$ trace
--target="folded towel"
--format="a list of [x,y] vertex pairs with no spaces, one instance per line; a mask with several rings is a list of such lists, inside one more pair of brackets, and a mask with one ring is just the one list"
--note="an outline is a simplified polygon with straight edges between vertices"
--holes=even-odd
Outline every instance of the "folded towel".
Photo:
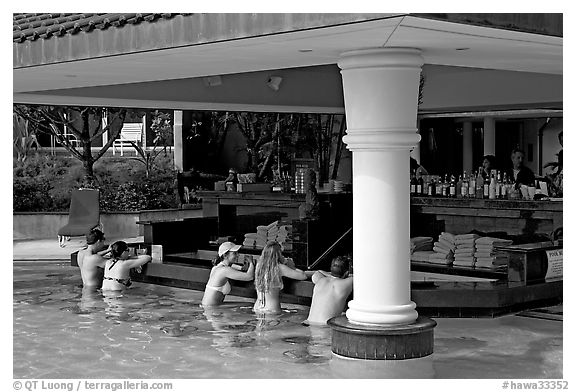
[[453,266],[460,267],[468,267],[472,268],[476,265],[475,264],[474,262],[464,261],[457,261],[455,260],[452,264]]
[[431,260],[434,259],[436,260],[441,259],[441,260],[446,259],[453,259],[453,254],[454,253],[450,252],[447,254],[435,252],[429,256]]
[[[447,241],[443,239],[439,239],[439,241],[437,241],[440,245],[441,246],[447,249],[454,250],[456,249],[456,245]],[[436,243],[435,244],[436,246]]]
[[481,251],[490,251],[494,250],[494,246],[490,244],[475,244],[475,246],[476,250]]
[[433,249],[433,251],[437,253],[446,254],[453,253],[453,251],[448,249],[446,249],[440,246],[434,246]]
[[473,249],[457,249],[454,251],[454,255],[457,256],[474,256],[475,250]]
[[453,261],[452,259],[436,259],[430,258],[428,261],[428,263],[438,265],[443,265],[447,266],[452,265]]
[[411,256],[411,260],[414,261],[427,262],[430,260],[430,256],[435,253],[432,251],[415,251]]
[[474,239],[456,239],[455,243],[456,245],[457,246],[474,246],[476,240]]
[[279,221],[275,221],[266,226],[267,229],[270,229],[278,225]]
[[514,242],[512,240],[508,240],[491,237],[482,237],[478,239],[477,239],[476,243],[478,244],[489,245],[510,245]]
[[455,240],[463,240],[476,239],[480,237],[478,234],[460,234],[455,236]]
[[489,258],[495,256],[496,256],[496,252],[487,252],[481,251],[483,252],[477,251],[474,254],[475,257],[478,258]]
[[455,237],[452,233],[446,232],[442,232],[439,236],[453,243],[455,242]]
[[495,263],[493,262],[502,263],[507,263],[508,261],[508,257],[498,257],[492,256],[494,257],[485,257],[477,258],[477,260],[484,262],[490,262]]
[[472,263],[476,261],[476,258],[472,256],[457,256],[453,259],[456,261],[461,262],[468,262]]
[[411,246],[410,250],[412,254],[413,253],[419,251],[432,251],[433,249],[433,244],[431,243],[423,243],[425,244],[420,244]]
[[429,243],[433,242],[433,238],[431,237],[412,237],[414,238],[410,238],[410,242],[414,244],[426,243],[431,242]]
[[255,238],[253,239],[257,238],[258,234],[256,233],[247,233],[243,236],[245,236],[245,238]]

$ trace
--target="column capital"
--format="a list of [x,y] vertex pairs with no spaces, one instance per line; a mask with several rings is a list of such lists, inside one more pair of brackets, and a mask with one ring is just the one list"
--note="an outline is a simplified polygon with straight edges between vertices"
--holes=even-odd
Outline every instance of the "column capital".
[[417,133],[417,129],[410,128],[404,129],[396,129],[389,131],[377,129],[360,129],[348,130],[346,135],[342,139],[347,144],[347,148],[352,151],[373,151],[396,150],[409,150],[419,143],[421,136]]
[[405,68],[414,67],[419,69],[424,65],[424,60],[421,54],[421,50],[416,48],[399,48],[394,47],[390,48],[376,48],[357,50],[341,53],[338,65],[342,70],[364,68],[384,67]]

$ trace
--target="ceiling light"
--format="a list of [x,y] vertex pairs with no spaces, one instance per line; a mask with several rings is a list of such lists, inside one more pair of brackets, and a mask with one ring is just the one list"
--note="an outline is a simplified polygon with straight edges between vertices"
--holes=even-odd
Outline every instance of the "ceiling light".
[[468,47],[463,47],[461,48],[456,48],[455,50],[459,51],[463,51],[471,49]]
[[216,75],[217,76],[212,76],[204,77],[203,80],[205,86],[208,87],[218,86],[222,84],[222,80],[220,76]]
[[280,87],[280,85],[283,79],[281,78],[283,77],[276,76],[272,76],[268,78],[267,83],[266,83],[268,87],[274,91],[278,91]]
[[310,49],[299,49],[298,51],[302,53],[312,52],[314,50]]

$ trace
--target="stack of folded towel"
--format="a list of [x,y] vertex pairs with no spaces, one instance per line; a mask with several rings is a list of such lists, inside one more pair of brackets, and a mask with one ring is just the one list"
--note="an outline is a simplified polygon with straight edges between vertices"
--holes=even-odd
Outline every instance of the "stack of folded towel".
[[434,253],[430,255],[429,261],[430,263],[439,264],[449,265],[453,263],[454,259],[454,252],[456,247],[455,242],[455,237],[452,233],[442,232],[439,237],[438,241],[434,242],[433,249]]
[[415,251],[415,252],[411,254],[411,261],[424,262],[430,262],[430,260],[431,256],[436,253],[433,251]]
[[275,221],[270,224],[257,226],[257,233],[246,233],[243,245],[244,247],[260,249],[264,248],[267,242],[272,241],[276,241],[282,246],[283,250],[292,250],[292,225],[283,225],[279,226],[279,221]]
[[258,237],[257,233],[247,233],[246,232],[244,241],[242,245],[247,248],[256,248],[257,239]]
[[279,228],[277,236],[275,240],[282,246],[283,250],[290,251],[292,250],[292,225],[280,225]]
[[476,234],[460,234],[455,236],[455,240],[456,248],[454,252],[455,257],[453,265],[456,266],[474,267],[475,265],[476,259],[474,255],[475,251],[475,242],[480,236]]
[[477,240],[475,246],[476,268],[482,268],[495,269],[504,268],[508,263],[508,255],[504,252],[499,252],[494,249],[494,247],[511,245],[513,241],[491,237],[483,237],[478,239]]
[[433,250],[433,238],[431,237],[414,237],[410,239],[410,253],[413,254],[414,252],[421,251],[429,251]]

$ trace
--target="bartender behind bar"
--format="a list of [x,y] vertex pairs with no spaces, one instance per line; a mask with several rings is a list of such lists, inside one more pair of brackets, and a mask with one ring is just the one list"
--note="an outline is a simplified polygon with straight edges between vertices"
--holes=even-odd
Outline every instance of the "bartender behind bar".
[[524,151],[516,148],[511,152],[512,169],[508,173],[510,178],[514,180],[516,189],[519,189],[521,185],[533,186],[535,182],[535,176],[531,169],[524,166]]

